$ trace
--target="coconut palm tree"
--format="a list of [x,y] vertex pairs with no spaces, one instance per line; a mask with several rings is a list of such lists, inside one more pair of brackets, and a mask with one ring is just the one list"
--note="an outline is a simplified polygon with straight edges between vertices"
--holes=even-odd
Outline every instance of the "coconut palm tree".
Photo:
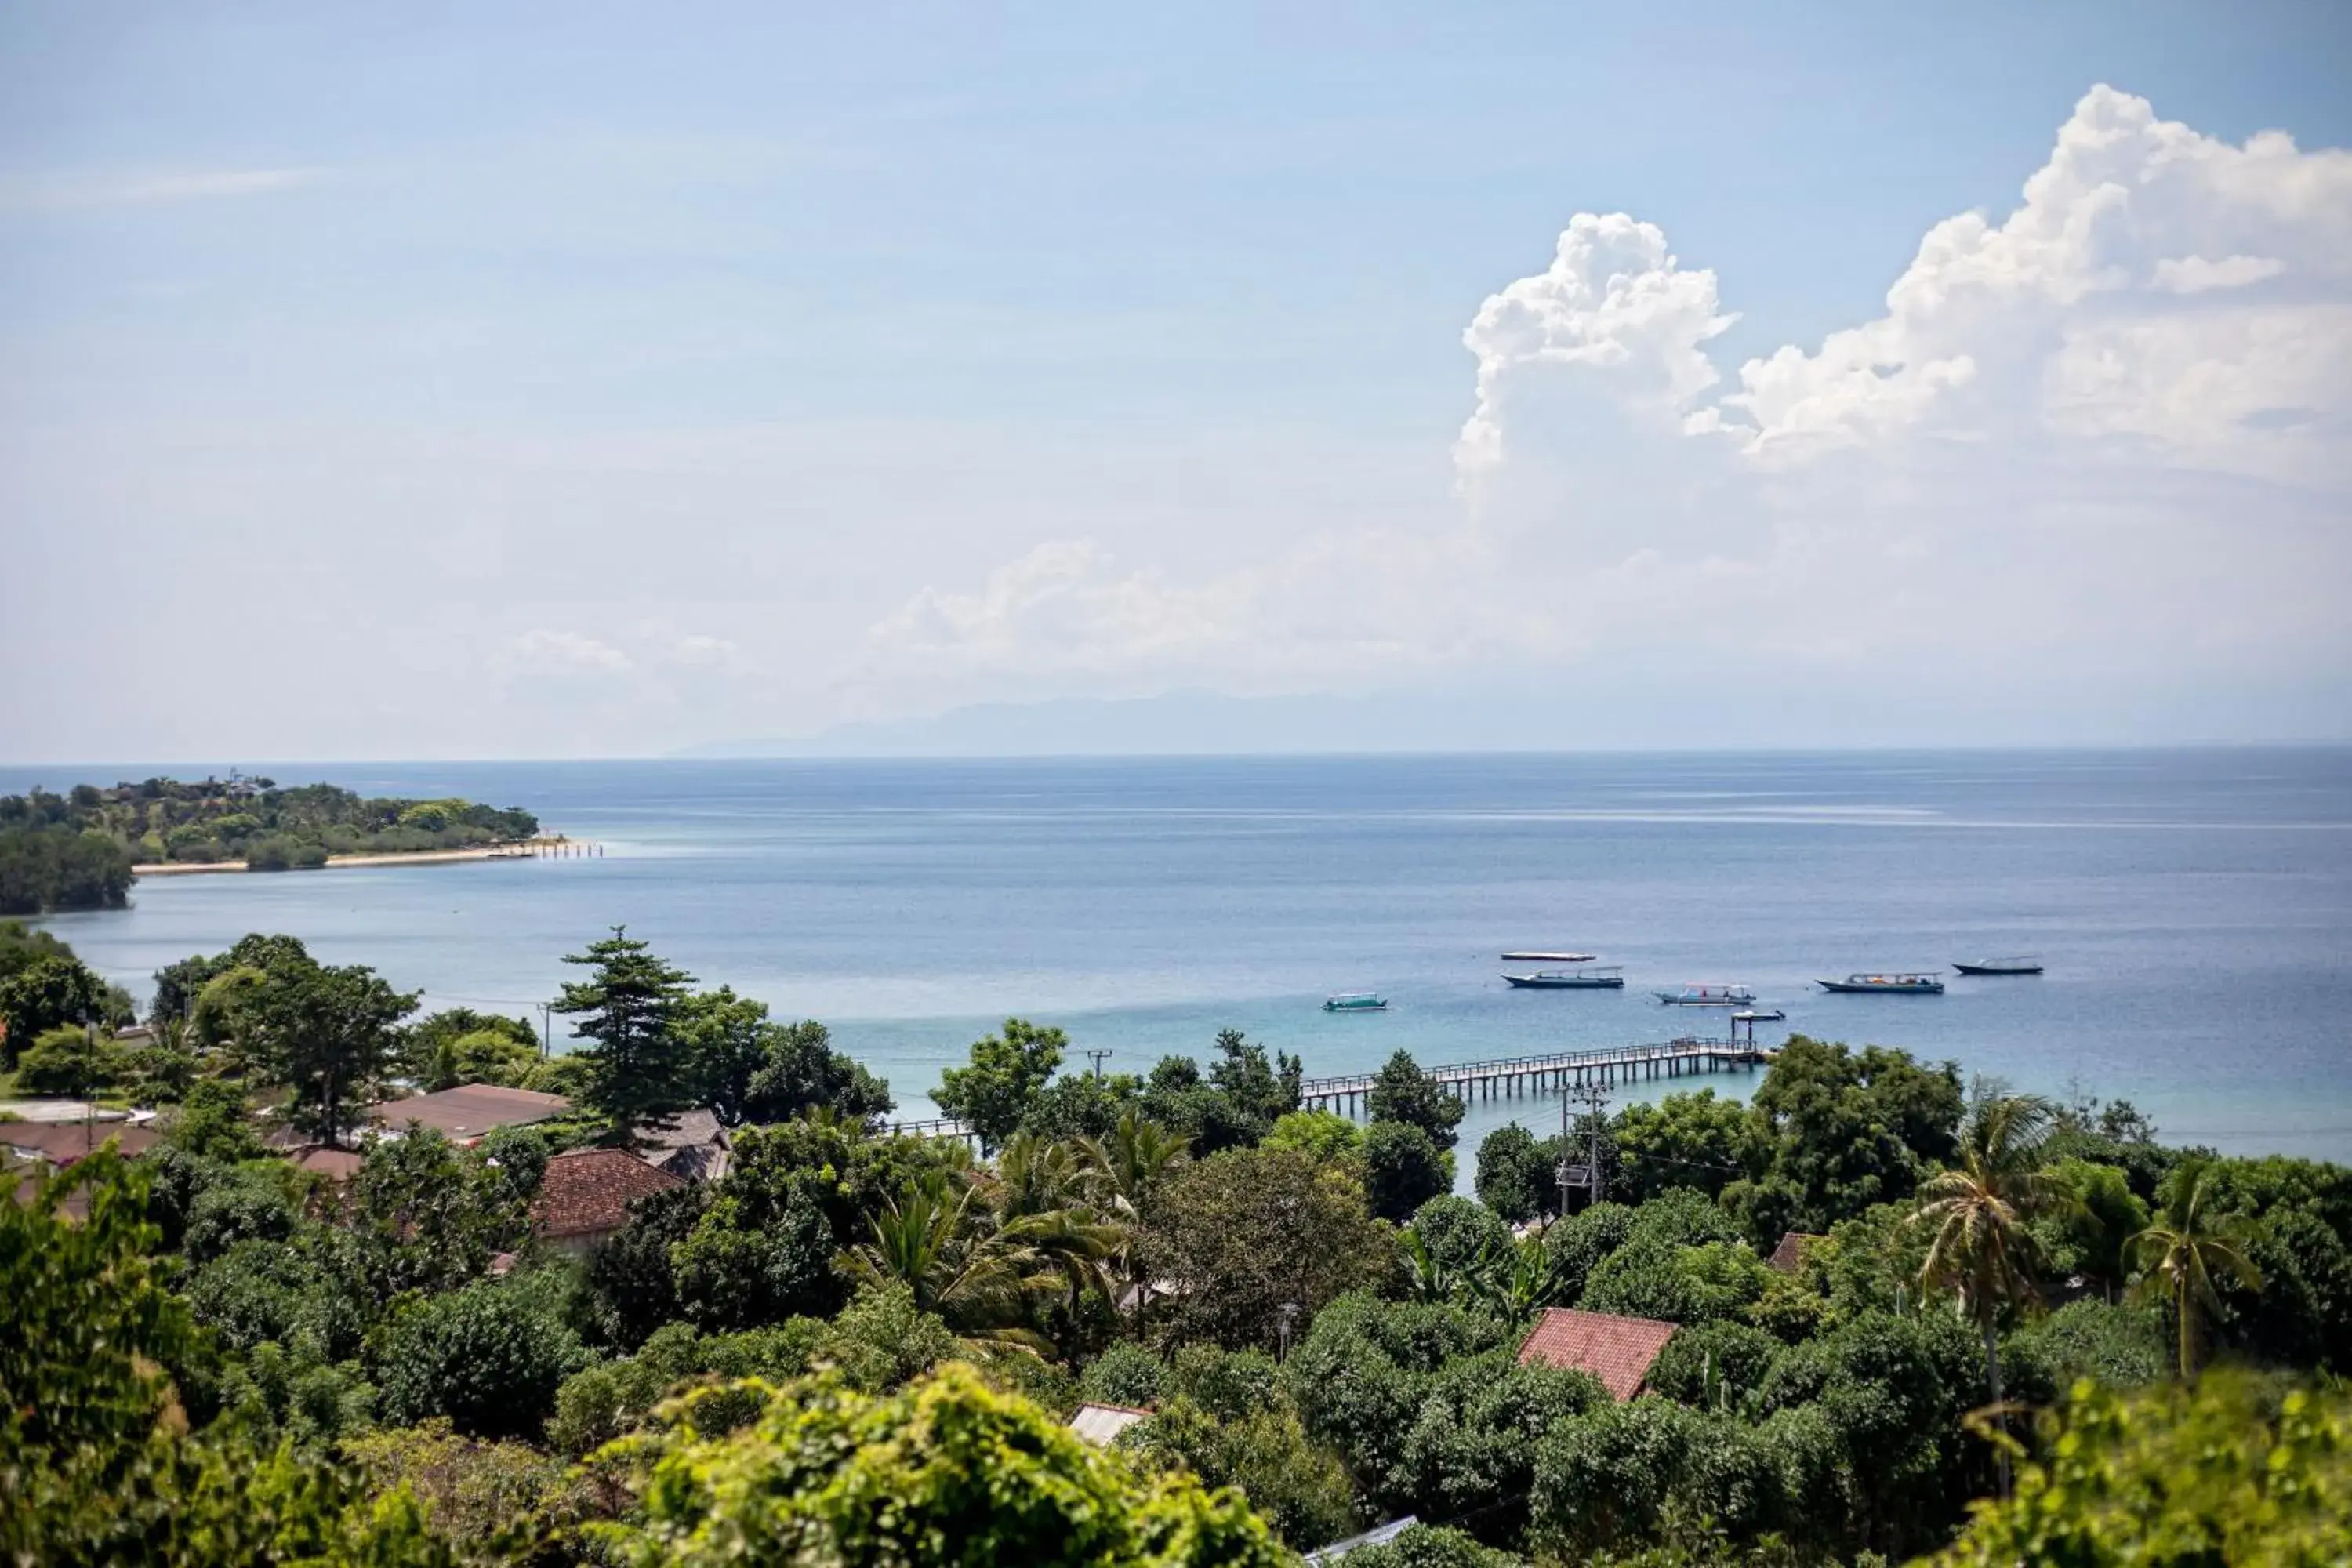
[[2129,1292],[2134,1300],[2164,1300],[2171,1305],[2176,1320],[2179,1376],[2190,1381],[2196,1374],[2197,1326],[2200,1312],[2217,1312],[2222,1308],[2214,1276],[2224,1275],[2252,1289],[2262,1288],[2263,1275],[2244,1251],[2250,1225],[2242,1215],[2214,1212],[2211,1162],[2197,1155],[2184,1159],[2173,1173],[2156,1221],[2132,1237],[2127,1247],[2144,1270]]
[[1174,1168],[1188,1160],[1190,1140],[1131,1111],[1123,1115],[1108,1138],[1080,1138],[1076,1147],[1087,1170],[1090,1193],[1095,1205],[1106,1214],[1132,1224],[1140,1219],[1153,1192]]
[[967,1185],[951,1194],[942,1183],[915,1185],[868,1218],[873,1240],[845,1250],[840,1263],[859,1283],[902,1283],[911,1290],[917,1308],[940,1316],[969,1348],[983,1355],[1008,1349],[1038,1353],[1046,1348],[1042,1338],[1024,1326],[1036,1259],[1023,1241],[978,1221],[977,1187]]
[[1188,1161],[1190,1140],[1131,1111],[1123,1116],[1107,1139],[1081,1138],[1076,1147],[1086,1169],[1086,1191],[1103,1222],[1118,1227],[1118,1240],[1107,1259],[1118,1279],[1134,1293],[1139,1318],[1146,1302],[1139,1239],[1144,1216],[1154,1194],[1176,1168]]
[[[2037,1097],[2007,1095],[1978,1101],[1963,1131],[1957,1165],[1930,1177],[1918,1187],[1919,1205],[1907,1223],[1927,1227],[1931,1234],[1919,1278],[1924,1289],[1953,1289],[1960,1313],[1975,1323],[1982,1338],[1989,1391],[1998,1421],[2003,1396],[1998,1347],[1998,1320],[2004,1306],[2030,1304],[2038,1299],[2035,1277],[2041,1256],[2027,1222],[2037,1215],[2065,1210],[2078,1201],[2063,1182],[2041,1168],[2042,1151],[2053,1127],[2053,1107]],[[2008,1492],[2008,1459],[2005,1448],[1999,1456],[2002,1491]]]

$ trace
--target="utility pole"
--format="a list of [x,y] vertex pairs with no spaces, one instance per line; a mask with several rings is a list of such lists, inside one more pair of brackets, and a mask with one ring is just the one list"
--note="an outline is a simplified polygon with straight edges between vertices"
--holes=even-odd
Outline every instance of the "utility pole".
[[542,1016],[542,1060],[551,1057],[551,1003],[543,1001],[537,1005]]
[[1113,1053],[1109,1048],[1087,1048],[1083,1053],[1090,1058],[1092,1065],[1092,1077],[1099,1082],[1101,1076],[1101,1062]]
[[[1570,1188],[1580,1185],[1587,1189],[1591,1205],[1605,1201],[1605,1178],[1601,1165],[1601,1134],[1609,1095],[1597,1082],[1577,1085],[1563,1093],[1562,1112],[1561,1155],[1557,1168],[1561,1215],[1567,1215]],[[1570,1163],[1568,1151],[1571,1129],[1569,1108],[1571,1100],[1581,1103],[1591,1119],[1589,1163],[1582,1170],[1580,1179],[1578,1169]]]

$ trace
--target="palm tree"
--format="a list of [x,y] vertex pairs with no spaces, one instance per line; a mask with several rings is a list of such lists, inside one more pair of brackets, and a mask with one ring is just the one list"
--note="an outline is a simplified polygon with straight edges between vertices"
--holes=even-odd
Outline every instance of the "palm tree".
[[1131,1111],[1123,1115],[1108,1139],[1081,1138],[1076,1147],[1087,1167],[1093,1202],[1107,1214],[1131,1223],[1140,1220],[1153,1193],[1175,1167],[1188,1160],[1190,1140]]
[[916,1185],[868,1218],[873,1240],[846,1250],[840,1260],[849,1274],[862,1283],[898,1283],[909,1288],[918,1308],[943,1318],[967,1347],[983,1355],[1007,1348],[1038,1354],[1045,1342],[1024,1325],[1035,1259],[1021,1240],[975,1224],[975,1187],[967,1185],[952,1196],[942,1183]]
[[1143,1220],[1153,1195],[1174,1170],[1189,1160],[1189,1140],[1130,1111],[1123,1115],[1108,1138],[1080,1138],[1076,1147],[1085,1168],[1086,1191],[1103,1221],[1118,1229],[1118,1238],[1107,1258],[1119,1280],[1135,1293],[1139,1320],[1147,1302],[1139,1238]]
[[2134,1300],[2167,1300],[2173,1308],[2177,1326],[2179,1374],[2185,1382],[2194,1378],[2199,1311],[2217,1312],[2222,1308],[2214,1276],[2219,1272],[2252,1289],[2263,1287],[2263,1276],[2244,1250],[2250,1226],[2243,1215],[2213,1213],[2210,1162],[2198,1155],[2184,1159],[2173,1173],[2157,1220],[2131,1238],[2128,1248],[2140,1261],[2143,1272],[2129,1292]]
[[[1982,1336],[1988,1384],[1997,1421],[2003,1397],[1998,1347],[1998,1321],[2003,1306],[2030,1304],[2039,1298],[2034,1278],[2041,1254],[2026,1221],[2039,1214],[2064,1210],[2077,1201],[2063,1182],[2040,1168],[2042,1151],[2052,1129],[2053,1107],[2038,1097],[2011,1095],[1979,1100],[1963,1131],[1957,1166],[1932,1176],[1919,1186],[1920,1205],[1907,1223],[1930,1226],[1932,1233],[1919,1276],[1923,1288],[1953,1288],[1960,1313],[1974,1321]],[[2006,1448],[1998,1452],[2002,1492],[2010,1489]]]

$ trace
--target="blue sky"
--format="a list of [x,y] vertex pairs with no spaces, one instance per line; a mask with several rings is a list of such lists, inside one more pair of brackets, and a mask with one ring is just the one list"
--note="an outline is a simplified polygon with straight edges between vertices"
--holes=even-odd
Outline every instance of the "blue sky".
[[[1573,214],[1631,215],[1734,317],[1698,349],[1722,380],[1673,410],[1704,413],[1750,363],[1873,321],[1935,225],[1974,209],[1998,226],[2097,83],[2224,147],[2283,128],[2305,153],[2352,144],[2352,11],[2327,5],[1901,8],[1700,6],[1642,16],[1561,6],[1193,8],[1146,18],[1027,7],[394,7],[90,5],[0,9],[0,514],[10,536],[0,607],[18,643],[76,655],[0,698],[10,757],[606,754],[1007,700],[1177,690],[1397,693],[1402,715],[1571,682],[1634,695],[1582,710],[1556,742],[1644,743],[1658,703],[1719,699],[1761,718],[1737,740],[1915,741],[1856,699],[1887,683],[2046,680],[2016,708],[1971,713],[1952,740],[2343,733],[2347,649],[2316,606],[2257,612],[2292,586],[2345,583],[2343,473],[2294,452],[2249,456],[2168,420],[2215,381],[2172,354],[2095,435],[2164,447],[2096,476],[2017,431],[1972,426],[1893,457],[1872,416],[1868,471],[1696,479],[1677,442],[1623,439],[1591,387],[1512,384],[1511,475],[1470,474],[1454,448],[1475,396],[1464,333],[1488,297],[1543,271]],[[1904,625],[1759,653],[1607,614],[1638,556],[1673,583],[1738,564],[1759,617],[1785,626],[1919,588],[1918,579],[1812,575],[1788,552],[1790,519],[1925,517],[1918,496],[1964,489],[2036,527],[1999,547],[2084,563],[2119,548],[2049,518],[2182,509],[2126,555],[2183,563],[2179,577],[2119,584],[2086,567],[2028,607],[1960,570]],[[2142,202],[2137,284],[2210,322],[2222,296],[2336,344],[2346,279],[2317,258],[2351,230],[2333,163],[2281,181],[2299,205],[2281,237],[2271,186]],[[2341,380],[2205,345],[2194,360],[2295,390],[2232,417],[2325,434],[2339,427]],[[2014,313],[1939,327],[1942,361],[1993,367]],[[1941,575],[1982,513],[1889,546]],[[273,679],[222,710],[190,651]],[[2167,286],[2149,266],[2234,258],[2259,279]],[[1569,607],[1502,591],[1522,562],[1570,583]],[[1969,635],[2004,607],[2051,634],[2021,667],[2014,626]],[[1322,603],[1309,590],[1377,560],[1400,564]],[[2147,616],[2189,628],[2164,648],[2135,641]],[[1885,542],[1854,535],[1813,547],[1854,561]],[[2084,321],[2035,318],[2034,332],[2080,340]]]

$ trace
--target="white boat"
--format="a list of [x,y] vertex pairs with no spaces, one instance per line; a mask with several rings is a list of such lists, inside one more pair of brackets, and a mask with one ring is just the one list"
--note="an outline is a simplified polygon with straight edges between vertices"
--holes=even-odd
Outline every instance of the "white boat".
[[1674,991],[1662,991],[1654,993],[1662,1004],[1673,1005],[1743,1006],[1755,1001],[1755,993],[1744,984],[1707,983],[1689,984]]
[[1526,950],[1505,952],[1499,955],[1505,962],[1579,964],[1591,962],[1598,955],[1588,952],[1526,951]]
[[1551,970],[1522,974],[1506,973],[1502,975],[1512,987],[1534,989],[1583,989],[1622,988],[1624,982],[1621,966],[1601,966],[1572,970]]
[[1357,993],[1330,995],[1322,1005],[1325,1011],[1335,1013],[1362,1012],[1386,1010],[1389,1003],[1376,993]]

